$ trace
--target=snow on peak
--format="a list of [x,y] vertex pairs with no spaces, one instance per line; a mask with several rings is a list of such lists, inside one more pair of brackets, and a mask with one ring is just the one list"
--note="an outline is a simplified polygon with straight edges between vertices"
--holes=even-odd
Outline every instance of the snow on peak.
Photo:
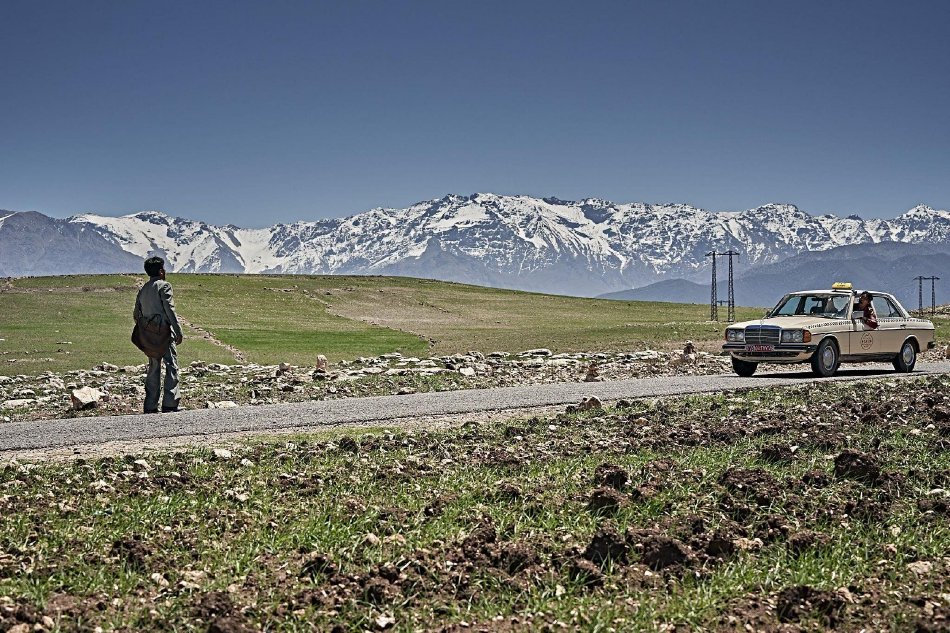
[[[260,229],[210,225],[149,210],[118,218],[84,214],[69,220],[91,226],[107,239],[138,256],[158,254],[166,258],[172,270],[189,272],[384,273],[414,274],[481,283],[514,284],[514,280],[541,274],[555,285],[576,274],[578,286],[563,291],[590,294],[651,283],[659,276],[691,277],[707,269],[706,251],[732,248],[742,251],[741,267],[770,262],[808,250],[823,250],[842,245],[884,241],[927,242],[950,240],[950,214],[921,205],[893,220],[863,220],[859,217],[812,216],[791,204],[771,203],[744,211],[712,212],[685,204],[616,203],[594,197],[576,201],[481,192],[470,195],[449,195],[400,209],[378,208],[344,218],[282,224]],[[442,268],[467,262],[460,271]],[[548,286],[521,286],[539,290]]]

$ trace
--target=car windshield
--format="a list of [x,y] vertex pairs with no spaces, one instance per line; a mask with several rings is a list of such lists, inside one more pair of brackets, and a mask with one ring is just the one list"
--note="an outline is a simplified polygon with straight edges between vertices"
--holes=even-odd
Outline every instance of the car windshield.
[[850,299],[847,295],[839,294],[826,294],[798,294],[785,296],[769,314],[770,317],[785,316],[795,316],[808,315],[829,318],[842,318],[847,316]]

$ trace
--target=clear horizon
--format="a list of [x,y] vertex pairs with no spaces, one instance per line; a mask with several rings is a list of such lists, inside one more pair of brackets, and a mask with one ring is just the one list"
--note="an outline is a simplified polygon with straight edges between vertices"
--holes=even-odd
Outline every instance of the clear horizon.
[[150,209],[205,222],[252,227],[353,215],[376,207],[404,208],[420,201],[479,192],[576,200],[594,196],[616,202],[681,203],[713,211],[740,211],[773,202],[794,204],[809,214],[892,218],[920,204],[950,210],[950,81],[950,44],[943,31],[950,18],[950,2],[797,3],[793,5],[733,1],[648,3],[601,2],[586,7],[560,1],[461,5],[432,2],[390,3],[119,2],[10,1],[0,4],[0,139],[0,208],[64,217],[86,212],[115,217]]

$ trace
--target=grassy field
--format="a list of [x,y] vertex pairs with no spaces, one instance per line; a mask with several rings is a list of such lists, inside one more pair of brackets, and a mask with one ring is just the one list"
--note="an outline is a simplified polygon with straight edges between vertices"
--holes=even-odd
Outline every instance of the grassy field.
[[[469,351],[515,351],[544,346],[556,351],[632,350],[650,347],[679,347],[684,340],[718,342],[724,324],[707,322],[707,308],[696,305],[596,300],[536,294],[406,278],[281,276],[173,275],[169,279],[173,282],[180,316],[241,352],[250,362],[312,365],[318,353],[335,361],[396,351],[418,356]],[[0,294],[0,370],[3,375],[88,368],[103,362],[120,365],[141,363],[143,358],[128,341],[136,287],[145,277],[129,275],[30,278],[11,280]],[[235,362],[232,352],[192,334],[179,349],[181,361]],[[757,316],[761,310],[739,308],[739,319]]]
[[[131,343],[132,315],[139,278],[116,275],[89,277],[54,277],[17,280],[13,285],[14,291],[0,292],[0,340],[0,375],[35,374],[45,371],[59,372],[74,369],[88,369],[103,362],[121,365],[144,363],[144,357]],[[233,362],[233,356],[225,350],[194,336],[194,332],[185,327],[188,344],[180,347],[180,361],[186,363],[199,359],[215,362]]]
[[180,631],[579,630],[748,630],[946,630],[950,587],[950,511],[945,490],[950,484],[950,378],[942,377],[895,382],[838,383],[633,403],[587,414],[515,419],[440,431],[372,430],[232,446],[230,452],[196,450],[0,469],[0,630],[39,623],[47,630],[176,630]]

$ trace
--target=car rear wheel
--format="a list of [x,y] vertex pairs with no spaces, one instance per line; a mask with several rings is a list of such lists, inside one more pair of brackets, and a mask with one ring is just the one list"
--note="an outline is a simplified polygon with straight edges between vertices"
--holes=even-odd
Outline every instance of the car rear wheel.
[[819,345],[811,360],[812,369],[815,375],[821,377],[829,377],[834,375],[838,369],[840,364],[840,355],[835,341],[830,338],[825,338]]
[[912,341],[905,341],[899,353],[893,361],[893,365],[896,371],[903,373],[908,373],[912,372],[916,363],[917,353],[916,348]]
[[742,377],[749,377],[753,375],[757,367],[757,363],[745,361],[732,357],[732,365],[736,374]]

